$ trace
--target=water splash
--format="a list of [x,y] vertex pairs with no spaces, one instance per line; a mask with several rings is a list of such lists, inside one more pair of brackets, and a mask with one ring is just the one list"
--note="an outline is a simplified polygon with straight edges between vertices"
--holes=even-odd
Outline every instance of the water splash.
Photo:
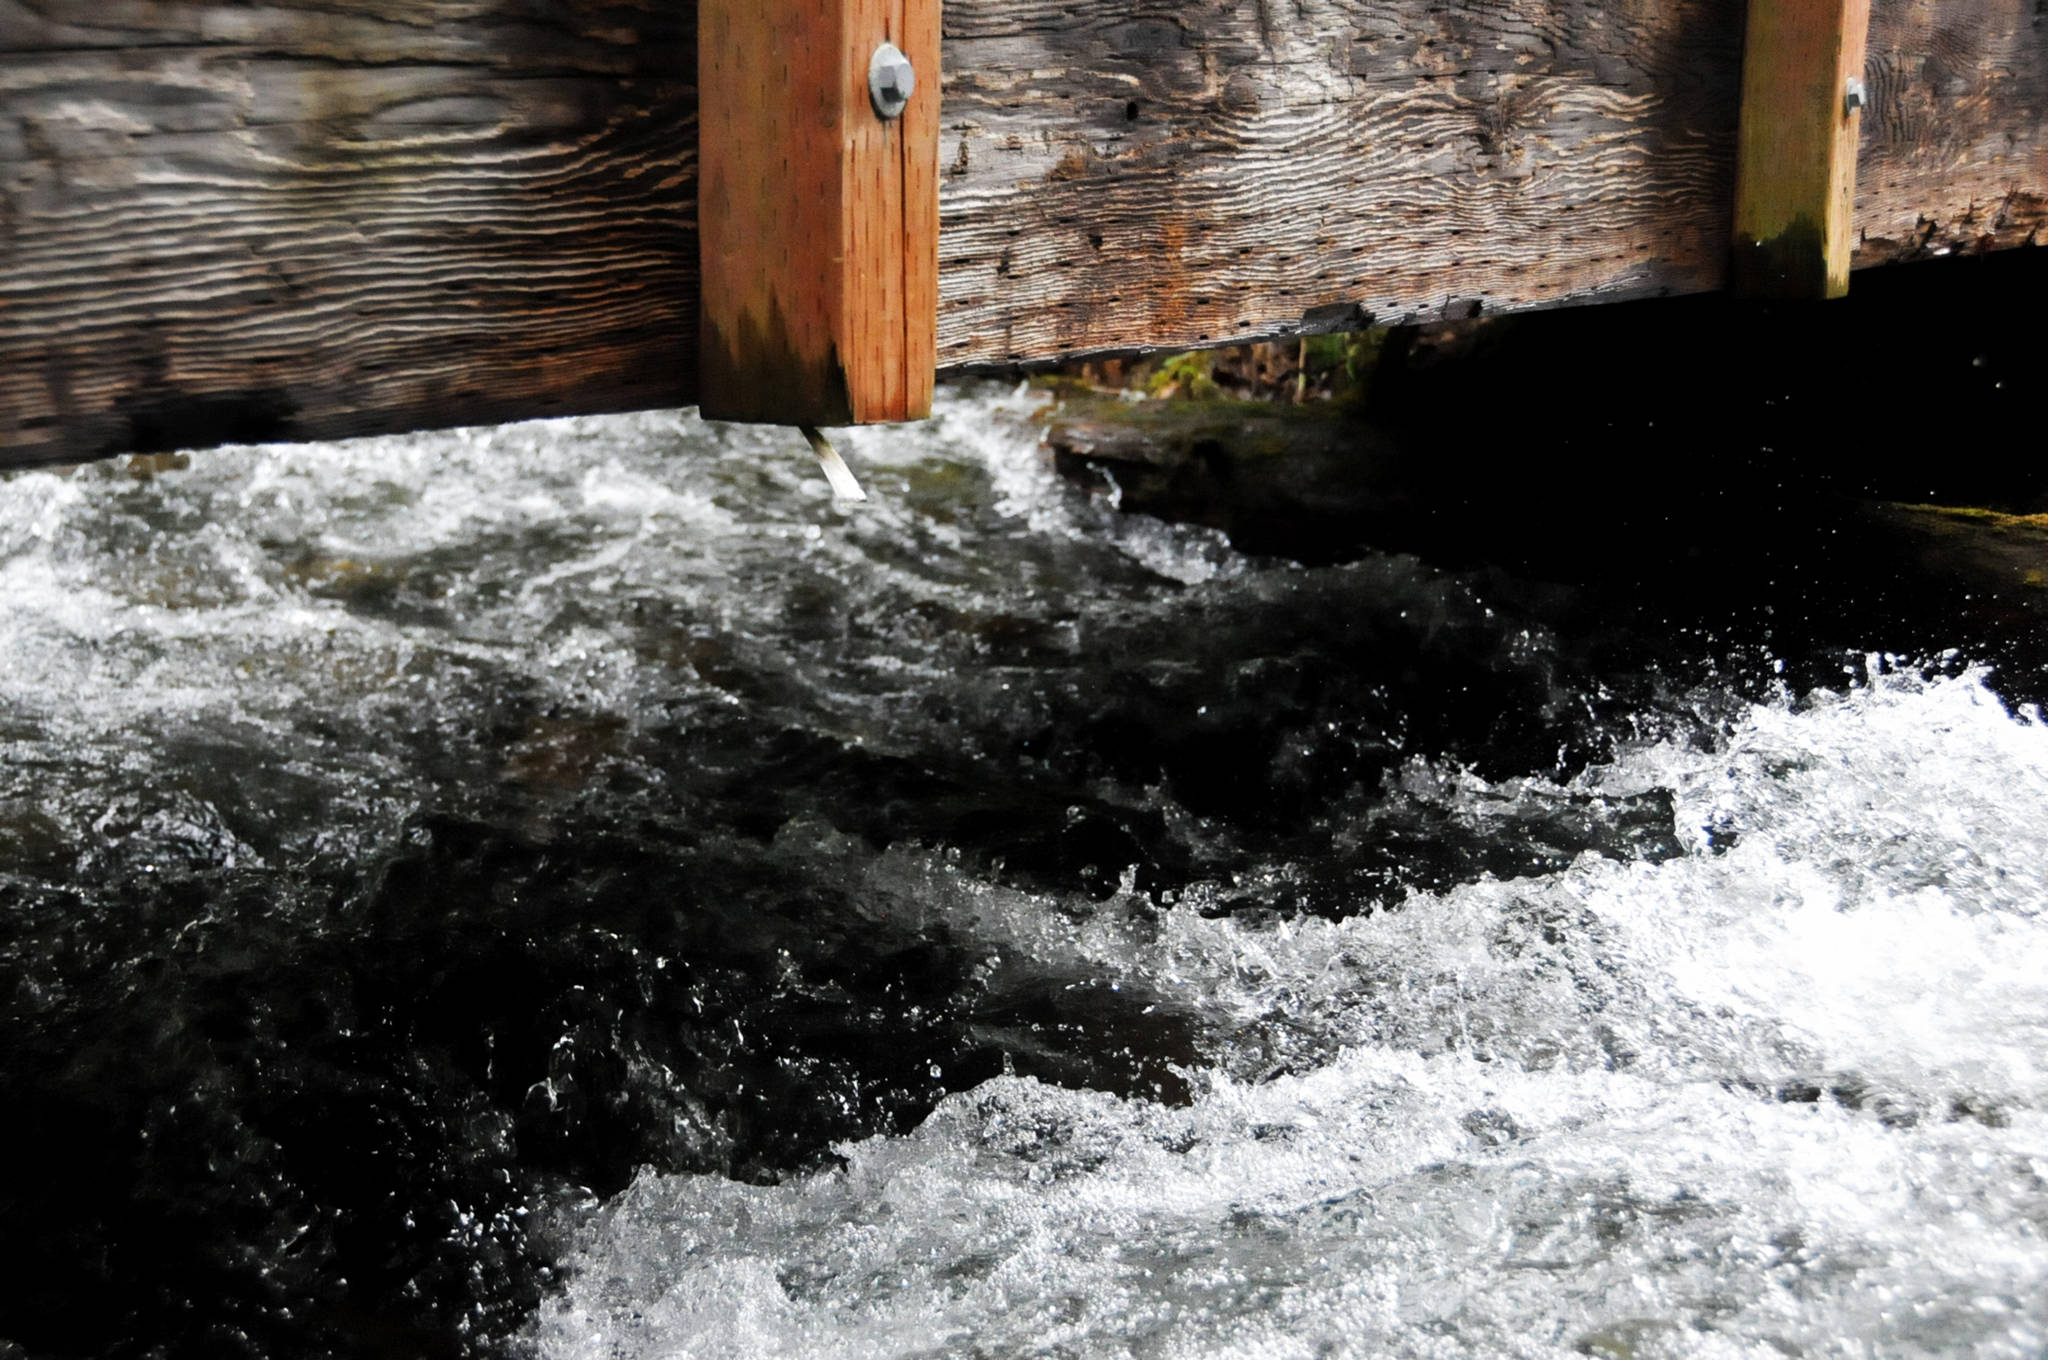
[[[1396,912],[1250,928],[1182,903],[1147,924],[1117,911],[1062,929],[1057,905],[993,892],[929,865],[917,889],[927,908],[1048,968],[1106,976],[1198,1010],[1218,1062],[1187,1109],[1001,1078],[946,1100],[916,1134],[843,1146],[844,1168],[768,1188],[652,1174],[572,1228],[571,1283],[535,1333],[547,1356],[1382,1355],[2036,1354],[2048,1334],[2048,1090],[2039,1056],[2048,1037],[2047,730],[2009,717],[1974,675],[1931,682],[1894,676],[1849,694],[1755,708],[1715,750],[1653,743],[1579,777],[1586,791],[1670,787],[1690,853],[1658,864],[1585,857],[1558,874],[1411,896]],[[1461,798],[1475,812],[1493,790],[1471,780]]]
[[1117,516],[1058,483],[1034,446],[1025,392],[952,394],[928,424],[848,436],[874,501],[842,507],[783,435],[652,413],[299,448],[225,450],[140,481],[118,465],[0,478],[0,1095],[29,1166],[0,1220],[0,1350],[186,1355],[575,1354],[1661,1354],[2039,1350],[2043,1211],[2043,736],[1952,658],[1925,669],[1864,661],[1842,692],[1788,696],[1709,637],[1632,639],[1558,588],[1386,554],[1317,569],[1235,556],[1216,535]]

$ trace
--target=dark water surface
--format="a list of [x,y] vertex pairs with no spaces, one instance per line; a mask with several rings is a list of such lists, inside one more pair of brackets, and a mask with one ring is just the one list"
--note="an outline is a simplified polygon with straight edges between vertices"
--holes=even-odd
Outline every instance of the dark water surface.
[[[947,394],[933,423],[848,438],[873,501],[837,507],[794,438],[659,412],[298,448],[225,450],[140,481],[116,464],[0,482],[0,1120],[0,1356],[887,1356],[2040,1354],[2048,1333],[2048,757],[2034,615],[1953,626],[1968,588],[1926,586],[1861,616],[1789,571],[1674,567],[1690,588],[1380,551],[1318,568],[1236,553],[1216,534],[1117,516],[1047,471],[1021,393],[993,386]],[[1593,517],[1530,537],[1599,560]]]

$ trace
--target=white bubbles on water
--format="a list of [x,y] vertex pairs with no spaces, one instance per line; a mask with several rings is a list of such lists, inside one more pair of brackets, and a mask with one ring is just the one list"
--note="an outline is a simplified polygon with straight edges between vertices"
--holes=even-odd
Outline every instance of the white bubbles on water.
[[[816,859],[896,928],[934,927],[986,960],[986,973],[1117,989],[1194,1034],[1185,1108],[1003,1076],[947,1099],[915,1133],[844,1146],[844,1167],[769,1186],[647,1174],[610,1203],[555,1224],[568,1279],[528,1338],[546,1356],[2040,1355],[2048,1322],[2048,728],[2007,714],[1977,675],[1925,680],[1875,668],[1867,686],[1743,709],[1712,740],[1642,740],[1576,777],[1496,778],[1410,755],[1382,789],[1331,793],[1332,818],[1423,806],[1481,838],[1566,808],[1671,807],[1676,857],[1555,859],[1549,871],[1475,881],[1338,921],[1250,908],[1316,868],[1271,854],[1148,900],[1123,864],[1100,864],[1106,903],[1035,890],[908,836],[879,851],[823,816],[782,821],[774,853]],[[291,449],[221,451],[145,486],[110,468],[0,481],[0,791],[14,836],[92,847],[112,866],[344,857],[399,834],[444,759],[475,780],[506,777],[504,742],[527,732],[533,777],[601,764],[603,721],[689,723],[717,703],[857,749],[1013,764],[1055,699],[1100,679],[1066,662],[1156,630],[1181,643],[1228,590],[1248,617],[1363,597],[1423,634],[1483,602],[1408,558],[1313,572],[1235,557],[1215,534],[1115,516],[1057,483],[1019,420],[1030,393],[950,397],[927,425],[845,437],[872,502],[838,507],[794,436],[653,413]],[[1499,666],[1539,673],[1558,641],[1482,606]],[[1147,780],[1124,797],[1204,843],[1202,819]]]
[[1647,743],[1580,777],[1581,792],[1669,788],[1690,853],[1655,865],[1584,857],[1560,873],[1411,897],[1401,909],[1339,922],[1209,919],[1187,902],[1154,920],[1112,907],[1078,924],[1060,903],[976,885],[936,858],[883,860],[899,899],[1047,968],[1107,975],[1199,1012],[1219,1049],[1187,1109],[1001,1078],[951,1098],[914,1134],[844,1147],[845,1167],[770,1187],[653,1174],[573,1225],[567,1292],[545,1308],[533,1339],[550,1356],[1466,1356],[2036,1355],[2048,1340],[2048,937],[2042,869],[2048,854],[2048,729],[2007,715],[1977,678],[1880,678],[1864,689],[1753,708],[1714,749]]

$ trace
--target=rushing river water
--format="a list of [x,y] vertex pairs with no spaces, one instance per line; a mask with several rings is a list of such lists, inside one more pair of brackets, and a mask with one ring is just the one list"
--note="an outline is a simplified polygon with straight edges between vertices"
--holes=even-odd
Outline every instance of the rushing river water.
[[1770,598],[1706,627],[1521,574],[1381,553],[1319,567],[1239,555],[1212,533],[1123,517],[1053,477],[1007,388],[952,393],[931,424],[847,438],[873,501],[838,507],[795,438],[653,413],[300,448],[225,450],[139,481],[117,463],[0,483],[0,885],[1,1356],[2038,1356],[2048,1337],[2048,734],[2029,705],[2048,677],[1925,627],[1909,639],[1962,651],[1864,656],[1856,622],[1789,633]]

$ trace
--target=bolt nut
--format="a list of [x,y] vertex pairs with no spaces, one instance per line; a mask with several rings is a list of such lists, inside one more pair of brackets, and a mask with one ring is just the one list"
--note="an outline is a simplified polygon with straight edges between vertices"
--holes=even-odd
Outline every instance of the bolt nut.
[[915,74],[909,58],[892,43],[884,42],[875,50],[869,66],[868,81],[872,104],[879,117],[892,121],[903,113],[915,90]]
[[1859,78],[1851,77],[1845,83],[1843,99],[1843,107],[1845,116],[1863,108],[1867,102],[1865,85]]

